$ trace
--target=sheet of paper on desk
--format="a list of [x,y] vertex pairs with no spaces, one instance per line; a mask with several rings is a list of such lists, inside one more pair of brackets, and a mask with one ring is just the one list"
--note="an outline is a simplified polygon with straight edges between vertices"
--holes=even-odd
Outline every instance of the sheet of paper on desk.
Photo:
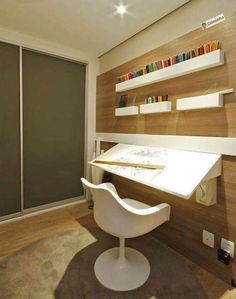
[[[151,164],[165,165],[167,158],[167,152],[165,149],[161,149],[151,148],[139,146],[139,148],[128,149],[126,152],[119,156],[118,154],[115,158],[115,161],[124,162],[134,163]],[[132,167],[128,167],[111,165],[107,165],[107,167],[120,173],[125,176],[131,176],[141,180],[150,181],[154,180],[158,174],[159,174],[163,171],[159,169],[152,170],[154,169],[147,169]]]

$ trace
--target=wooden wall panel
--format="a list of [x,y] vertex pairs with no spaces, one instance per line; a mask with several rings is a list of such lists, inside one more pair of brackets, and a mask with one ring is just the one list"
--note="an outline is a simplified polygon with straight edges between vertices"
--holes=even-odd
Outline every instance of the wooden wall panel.
[[[236,88],[236,24],[236,14],[226,21],[205,31],[198,29],[150,52],[101,75],[97,77],[97,132],[131,133],[192,135],[205,136],[236,136],[236,101],[235,94],[229,94],[224,96],[225,105],[223,108],[188,111],[175,111],[176,103],[176,98],[206,94],[228,88]],[[118,104],[120,95],[125,93],[115,93],[115,85],[117,82],[117,77],[130,71],[138,69],[149,63],[184,51],[214,39],[219,39],[225,53],[226,61],[225,65],[196,73],[135,89],[128,91],[129,96],[136,95],[137,97],[136,104],[143,104],[145,96],[168,94],[173,105],[174,111],[170,113],[119,117],[115,117],[115,108]]]
[[[225,107],[221,108],[179,112],[175,111],[164,114],[143,115],[123,117],[114,117],[114,111],[119,99],[120,94],[115,93],[116,78],[127,72],[138,69],[146,64],[191,48],[213,39],[219,39],[225,53],[226,61],[225,65],[201,72],[135,89],[130,94],[137,95],[137,104],[143,103],[145,97],[150,95],[169,94],[175,110],[176,98],[208,93],[228,88],[236,88],[236,14],[226,21],[205,31],[198,29],[174,41],[101,75],[97,79],[97,132],[131,133],[158,134],[236,137],[236,98],[234,93],[224,96]],[[218,180],[218,196],[216,206],[206,207],[196,203],[194,196],[188,201],[129,180],[113,175],[113,181],[122,197],[129,197],[155,205],[164,201],[171,205],[171,221],[152,232],[154,236],[179,252],[229,283],[232,277],[236,278],[236,259],[232,260],[231,264],[227,266],[217,261],[216,254],[222,237],[229,239],[236,242],[236,157],[223,156],[223,174]],[[215,234],[215,248],[212,249],[202,244],[201,240],[203,228]],[[107,149],[115,144],[102,143],[102,148]]]

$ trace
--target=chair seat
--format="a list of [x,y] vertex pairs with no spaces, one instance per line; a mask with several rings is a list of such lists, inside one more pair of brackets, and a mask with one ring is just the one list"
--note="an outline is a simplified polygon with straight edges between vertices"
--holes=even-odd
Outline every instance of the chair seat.
[[134,200],[135,199],[123,198],[122,199],[123,201],[130,206],[137,209],[143,209],[150,208],[150,206],[142,202]]

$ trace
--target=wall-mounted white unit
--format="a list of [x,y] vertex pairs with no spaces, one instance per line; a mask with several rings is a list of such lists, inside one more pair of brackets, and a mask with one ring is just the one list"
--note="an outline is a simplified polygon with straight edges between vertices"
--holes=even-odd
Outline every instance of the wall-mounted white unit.
[[161,147],[168,148],[183,150],[202,152],[211,153],[215,153],[219,154],[226,155],[236,156],[236,137],[219,137],[199,136],[169,135],[141,134],[119,133],[107,133],[101,132],[96,134],[97,139],[98,137],[103,142],[107,142],[129,144],[157,147]]
[[143,114],[160,113],[166,112],[170,112],[171,110],[171,101],[162,101],[164,102],[160,102],[147,104],[140,105],[140,113]]
[[138,106],[131,106],[127,107],[117,108],[115,110],[115,116],[122,116],[137,115],[138,113]]
[[178,110],[186,110],[201,109],[212,108],[223,107],[223,94],[234,92],[234,89],[228,89],[226,90],[225,90],[209,94],[199,96],[177,99],[177,103],[176,108]]
[[193,58],[171,66],[149,73],[129,80],[116,84],[116,92],[121,92],[140,87],[154,83],[174,78],[188,74],[211,68],[224,64],[224,52],[219,49],[212,52]]
[[223,105],[223,95],[222,95],[218,93],[212,93],[210,94],[192,97],[177,99],[177,104],[176,109],[179,110],[187,110],[198,109],[211,108],[222,107]]

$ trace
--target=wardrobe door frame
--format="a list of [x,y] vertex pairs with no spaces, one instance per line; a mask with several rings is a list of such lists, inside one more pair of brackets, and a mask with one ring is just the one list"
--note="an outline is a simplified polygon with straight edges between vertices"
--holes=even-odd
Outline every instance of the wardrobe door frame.
[[[21,208],[20,212],[15,213],[0,217],[0,221],[6,220],[17,217],[26,215],[30,213],[35,212],[46,209],[59,207],[60,206],[80,201],[80,200],[85,199],[85,192],[81,196],[70,198],[47,204],[41,205],[36,207],[24,209],[24,164],[23,160],[24,148],[23,143],[24,141],[23,130],[24,125],[23,122],[23,68],[22,53],[23,49],[46,55],[76,63],[85,65],[85,105],[84,129],[84,175],[87,176],[87,159],[88,155],[87,150],[88,141],[87,137],[88,133],[87,127],[88,129],[88,62],[76,60],[75,58],[64,55],[62,55],[48,51],[44,51],[30,47],[4,40],[0,40],[1,42],[11,44],[19,47],[19,70],[20,92],[19,96],[20,108],[20,169],[20,192]],[[79,177],[78,182],[79,184]]]
[[[11,160],[10,165],[10,170],[7,166],[9,172],[6,176],[11,175],[12,171],[16,171],[17,178],[13,176],[13,182],[11,180],[10,184],[13,183],[13,186],[6,186],[3,178],[3,183],[6,187],[5,191],[8,193],[7,189],[16,188],[13,193],[9,192],[11,198],[13,199],[4,196],[4,187],[3,190],[3,197],[4,199],[2,203],[6,208],[6,210],[1,210],[0,220],[8,219],[10,215],[16,217],[21,215],[21,188],[20,179],[21,181],[20,172],[20,104],[19,99],[20,85],[19,74],[20,76],[20,71],[19,67],[20,63],[20,46],[16,45],[9,42],[0,40],[3,47],[3,56],[4,54],[4,47],[10,48],[9,53],[12,54],[15,48],[15,54],[13,58],[14,68],[11,68],[12,65],[10,65],[8,70],[8,60],[5,60],[7,69],[6,69],[8,80],[11,80],[7,83],[17,83],[15,93],[12,85],[11,91],[6,93],[6,100],[12,94],[14,106],[12,112],[16,118],[16,119],[11,118],[12,116],[10,107],[6,107],[6,114],[9,121],[8,112],[12,124],[14,125],[14,132],[9,132],[3,130],[3,141],[4,139],[4,135],[9,136],[9,141],[8,139],[6,143],[8,147],[11,142],[11,147],[15,147],[16,153],[10,151],[8,157],[4,157],[4,145],[3,148],[3,155],[2,159],[3,165],[3,170],[5,170],[4,161]],[[3,120],[4,118],[4,100],[5,96],[3,94],[3,106],[1,111],[3,111]],[[14,74],[8,73],[9,69],[13,71]],[[12,169],[13,163],[13,162],[15,166],[15,170]],[[1,175],[4,176],[4,172],[1,171]],[[14,134],[18,135],[14,139]],[[11,133],[13,133],[13,140],[12,138]],[[9,56],[8,59],[12,59]],[[9,78],[12,75],[14,77]],[[8,103],[12,103],[10,102],[7,100]],[[7,128],[9,125],[7,123]],[[13,146],[12,141],[14,144]],[[15,182],[17,185],[16,187]],[[17,206],[16,208],[15,203]],[[4,159],[7,158],[7,160]]]

